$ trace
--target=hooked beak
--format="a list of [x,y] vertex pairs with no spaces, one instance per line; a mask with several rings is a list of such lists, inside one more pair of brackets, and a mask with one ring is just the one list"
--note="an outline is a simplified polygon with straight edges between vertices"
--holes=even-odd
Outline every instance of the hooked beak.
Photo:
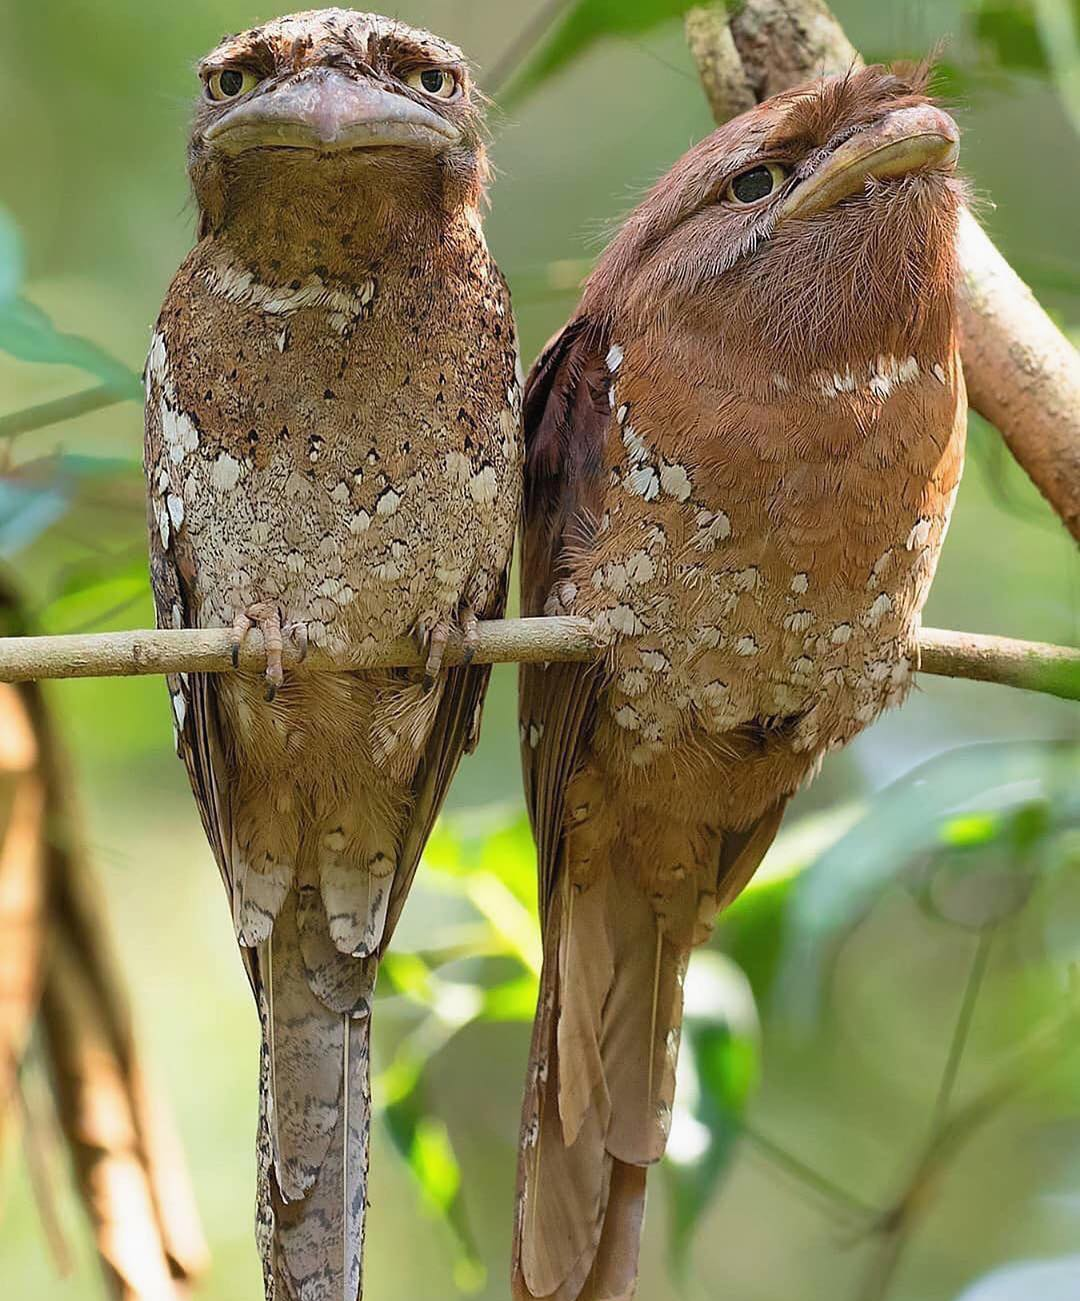
[[353,77],[335,69],[328,69],[285,84],[238,104],[213,124],[204,135],[208,142],[225,153],[238,154],[258,148],[290,148],[325,153],[384,147],[403,147],[437,155],[459,141],[460,133],[450,122],[417,102],[383,88],[366,79]]
[[926,105],[893,110],[876,124],[845,141],[804,181],[796,186],[780,207],[779,220],[814,215],[863,190],[868,179],[893,178],[928,170],[952,171],[955,167],[959,146],[959,131],[951,116],[932,106]]

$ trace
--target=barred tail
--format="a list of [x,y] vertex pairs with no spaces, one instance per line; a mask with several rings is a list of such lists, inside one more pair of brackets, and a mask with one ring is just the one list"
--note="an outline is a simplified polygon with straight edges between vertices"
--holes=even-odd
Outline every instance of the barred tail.
[[271,938],[257,950],[262,1040],[258,1156],[257,1235],[262,1256],[267,1301],[360,1301],[370,1134],[370,994],[376,963],[347,957],[296,924],[300,906],[292,895],[279,914]]

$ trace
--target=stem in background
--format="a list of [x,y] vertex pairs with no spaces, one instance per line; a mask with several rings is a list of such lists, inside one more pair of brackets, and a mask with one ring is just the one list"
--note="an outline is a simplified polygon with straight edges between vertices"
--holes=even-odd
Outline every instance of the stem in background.
[[520,31],[496,62],[486,77],[489,84],[489,92],[494,99],[503,93],[536,43],[543,37],[568,5],[569,0],[548,0]]
[[23,1070],[13,1061],[11,1075],[15,1101],[20,1115],[24,1150],[32,1195],[37,1207],[46,1241],[56,1271],[63,1280],[69,1278],[73,1272],[72,1252],[59,1215],[54,1188],[55,1184],[46,1133],[36,1121],[26,1097]]
[[81,391],[72,395],[40,404],[0,417],[0,438],[11,438],[21,434],[70,420],[130,400],[126,396],[118,394],[111,387],[103,385]]
[[934,1142],[946,1123],[959,1070],[968,1041],[975,1008],[986,972],[994,936],[993,928],[988,928],[980,934],[966,985],[931,1121],[930,1142]]
[[750,1124],[743,1122],[740,1127],[742,1135],[771,1163],[824,1199],[832,1203],[845,1214],[854,1215],[871,1220],[880,1219],[881,1209],[866,1203],[753,1128]]

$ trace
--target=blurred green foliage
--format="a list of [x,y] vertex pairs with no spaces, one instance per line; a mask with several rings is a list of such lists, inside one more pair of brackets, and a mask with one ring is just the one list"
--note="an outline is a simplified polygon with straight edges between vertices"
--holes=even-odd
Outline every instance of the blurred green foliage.
[[[953,1298],[981,1271],[1026,1256],[1065,1254],[1080,1229],[1080,1061],[1076,1053],[1075,965],[1080,954],[1080,817],[1076,710],[1062,703],[969,684],[927,682],[908,706],[835,759],[796,807],[761,873],[690,968],[680,1085],[665,1176],[654,1184],[641,1294],[652,1298],[834,1296],[860,1301]],[[0,554],[18,570],[39,621],[54,632],[149,623],[145,573],[137,369],[157,304],[192,235],[184,213],[183,136],[193,60],[221,34],[266,16],[254,0],[194,0],[182,7],[105,0],[93,7],[1,0],[0,111],[6,183],[0,195],[0,517]],[[539,969],[531,838],[517,796],[512,673],[496,673],[481,753],[461,771],[450,815],[438,827],[379,990],[376,1095],[384,1123],[377,1141],[368,1288],[383,1299],[472,1294],[503,1298],[520,1082]],[[255,1060],[253,1021],[207,850],[168,743],[169,719],[159,682],[63,683],[52,697],[72,739],[149,1048],[176,1101],[216,1253],[206,1297],[232,1301],[258,1287],[248,1229]],[[527,362],[568,311],[606,225],[710,123],[680,36],[681,0],[588,0],[508,6],[498,0],[417,0],[404,16],[454,37],[486,65],[513,75],[492,145],[500,170],[488,232],[514,287]],[[942,82],[965,126],[965,157],[995,235],[1067,329],[1080,323],[1077,0],[951,0],[881,5],[849,0],[835,6],[855,42],[874,57],[917,56],[944,39]],[[1072,546],[990,429],[973,420],[973,457],[928,617],[931,622],[1060,642],[1075,640],[1077,573]],[[17,1177],[0,1232],[0,1269],[14,1296],[52,1293],[25,1183]],[[993,1278],[993,1301],[1031,1297],[1025,1270]],[[101,1296],[83,1245],[72,1301]],[[417,1235],[417,1211],[442,1227]]]

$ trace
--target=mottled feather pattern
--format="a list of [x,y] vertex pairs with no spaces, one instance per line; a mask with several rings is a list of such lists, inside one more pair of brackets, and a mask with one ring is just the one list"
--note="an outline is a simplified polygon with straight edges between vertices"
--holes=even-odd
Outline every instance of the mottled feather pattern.
[[[460,50],[393,20],[337,9],[292,16],[225,40],[201,65],[208,92],[197,108],[189,155],[201,237],[172,283],[153,337],[147,368],[146,462],[153,580],[159,623],[166,627],[262,627],[276,637],[335,651],[413,636],[429,646],[438,632],[502,614],[520,504],[522,379],[508,291],[485,245],[480,219],[487,169],[480,117]],[[257,1233],[268,1297],[280,1301],[355,1301],[360,1294],[368,1167],[370,1016],[379,958],[390,941],[425,843],[460,758],[474,743],[489,670],[405,671],[310,675],[300,665],[279,684],[248,674],[169,680],[179,746],[225,886],[263,1028]],[[213,99],[214,76],[239,66],[259,77],[235,109]],[[445,69],[455,92],[443,103],[414,83],[416,69]],[[359,120],[361,147],[339,147],[333,134],[344,112]],[[247,133],[233,146],[219,134],[231,114]],[[367,148],[369,130],[397,132],[385,147]],[[301,135],[301,147],[276,148],[284,129]]]
[[[590,617],[613,641],[601,668],[524,666],[521,677],[521,729],[527,794],[538,845],[545,962],[523,1117],[513,1275],[515,1301],[616,1301],[634,1296],[647,1167],[662,1155],[670,1122],[687,958],[762,861],[792,794],[813,777],[827,753],[847,743],[911,689],[920,618],[950,519],[962,466],[967,410],[953,319],[954,231],[962,187],[952,171],[954,125],[927,102],[920,74],[873,68],[782,94],[716,132],[682,158],[620,230],[587,285],[577,315],[543,354],[526,387],[526,504],[522,603],[525,614],[568,613]],[[941,137],[940,162],[868,175],[823,209],[804,217],[784,203],[827,168],[844,146],[892,130],[906,112]],[[775,197],[743,205],[731,198],[731,179],[763,160],[779,165],[783,184]]]

